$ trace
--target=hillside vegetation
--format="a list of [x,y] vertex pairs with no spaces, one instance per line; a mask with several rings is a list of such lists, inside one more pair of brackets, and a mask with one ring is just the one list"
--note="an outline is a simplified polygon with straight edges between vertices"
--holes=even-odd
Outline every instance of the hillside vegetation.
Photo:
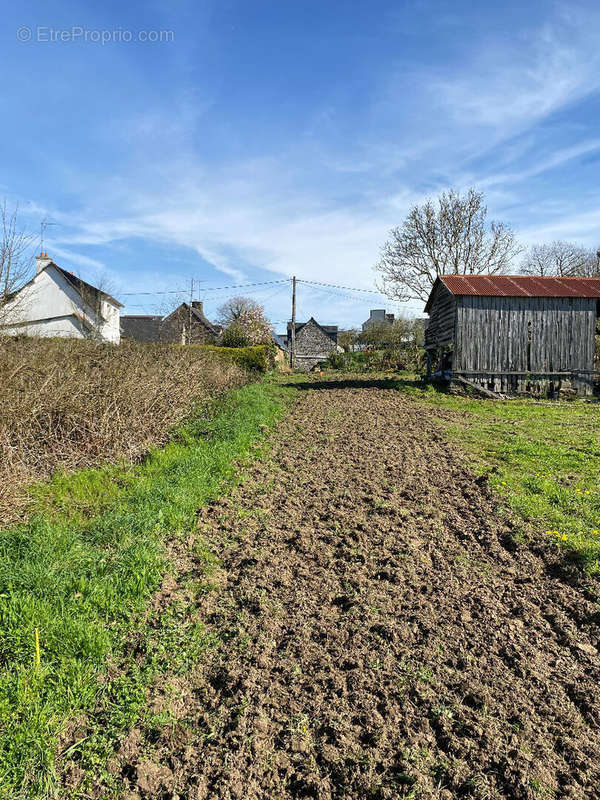
[[59,469],[68,470],[123,460],[134,463],[152,446],[165,442],[173,428],[198,404],[246,382],[248,373],[241,365],[214,352],[161,344],[138,344],[124,341],[119,347],[91,341],[61,339],[3,338],[0,356],[0,525],[18,518],[28,500],[22,488],[28,484],[47,477]]

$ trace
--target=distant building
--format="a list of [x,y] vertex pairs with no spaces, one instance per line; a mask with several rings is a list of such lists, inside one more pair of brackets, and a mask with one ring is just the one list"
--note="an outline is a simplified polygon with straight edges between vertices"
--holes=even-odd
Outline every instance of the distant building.
[[44,252],[36,258],[36,275],[23,287],[12,295],[3,309],[0,334],[13,336],[20,335],[49,337],[92,338],[107,342],[118,344],[120,340],[120,310],[122,304],[106,292],[84,281],[71,272],[60,267]]
[[[321,326],[312,316],[306,323],[296,323],[295,330],[295,368],[308,372],[320,362],[325,361],[331,353],[338,352],[337,338],[338,334],[338,326]],[[287,332],[287,342],[288,350],[291,346],[292,330],[292,323],[288,321]]]
[[204,314],[202,301],[193,301],[191,306],[187,303],[183,303],[168,315],[164,317],[157,315],[122,315],[121,320],[121,334],[124,339],[130,339],[140,342],[158,342],[188,344],[212,344],[216,342],[222,328],[210,322]]
[[274,343],[276,347],[284,352],[288,352],[287,334],[279,334],[273,333],[272,336]]
[[393,324],[395,319],[394,314],[388,313],[383,309],[371,309],[369,319],[362,324],[362,331],[364,332],[375,326],[383,324]]

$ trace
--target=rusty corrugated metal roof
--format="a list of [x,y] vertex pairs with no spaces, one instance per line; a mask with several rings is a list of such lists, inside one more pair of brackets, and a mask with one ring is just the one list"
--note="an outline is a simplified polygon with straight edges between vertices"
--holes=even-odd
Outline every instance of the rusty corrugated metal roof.
[[516,275],[512,276],[489,275],[443,275],[439,278],[449,290],[456,295],[500,296],[513,297],[561,297],[600,298],[600,278],[562,277],[545,277]]

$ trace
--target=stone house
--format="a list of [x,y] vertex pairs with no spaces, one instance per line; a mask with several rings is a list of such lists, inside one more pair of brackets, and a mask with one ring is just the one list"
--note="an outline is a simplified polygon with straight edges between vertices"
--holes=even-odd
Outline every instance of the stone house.
[[[330,354],[340,351],[337,344],[338,326],[321,326],[312,316],[307,323],[296,323],[295,332],[295,368],[304,371],[309,371],[319,363],[326,360]],[[287,345],[289,350],[291,346],[292,323],[288,321],[287,332]]]
[[120,343],[120,310],[122,304],[106,292],[84,281],[73,273],[60,267],[45,252],[36,258],[36,274],[28,283],[12,295],[2,310],[1,334],[12,336],[21,335],[50,337],[91,338],[116,344]]
[[158,315],[122,315],[121,320],[121,333],[123,338],[141,342],[159,342],[185,344],[215,344],[221,331],[220,326],[212,324],[204,314],[202,301],[193,301],[191,306],[187,303],[183,303],[165,317]]

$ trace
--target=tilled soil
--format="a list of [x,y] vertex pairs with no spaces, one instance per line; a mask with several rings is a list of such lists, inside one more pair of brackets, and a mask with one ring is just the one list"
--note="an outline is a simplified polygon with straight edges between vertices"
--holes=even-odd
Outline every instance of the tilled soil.
[[269,455],[256,463],[234,493],[201,511],[198,534],[220,558],[219,588],[202,601],[201,617],[220,642],[193,672],[156,688],[148,703],[170,710],[172,722],[157,731],[132,731],[121,747],[118,766],[133,798],[205,799],[312,798],[600,798],[600,619],[597,605],[561,573],[558,551],[515,543],[510,522],[484,483],[466,468],[460,452],[448,444],[417,402],[387,387],[309,383],[273,435]]

